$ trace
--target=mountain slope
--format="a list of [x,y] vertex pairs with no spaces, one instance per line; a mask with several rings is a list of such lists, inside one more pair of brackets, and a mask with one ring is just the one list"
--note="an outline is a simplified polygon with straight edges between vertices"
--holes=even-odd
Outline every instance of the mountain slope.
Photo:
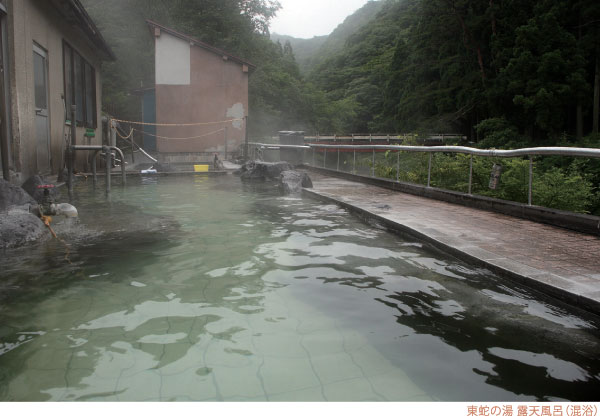
[[310,39],[295,38],[291,36],[273,33],[270,37],[272,41],[276,43],[279,42],[283,47],[287,41],[289,42],[292,48],[296,60],[302,72],[306,71],[311,58],[316,54],[319,49],[326,41],[328,37],[327,35],[323,36],[316,36]]
[[385,1],[381,0],[371,0],[353,14],[349,16],[328,36],[317,36],[310,39],[302,39],[284,35],[275,34],[271,34],[271,39],[275,42],[280,42],[282,46],[288,41],[292,47],[294,55],[302,73],[307,74],[316,66],[325,60],[328,56],[341,50],[344,46],[349,38],[374,19],[382,9]]

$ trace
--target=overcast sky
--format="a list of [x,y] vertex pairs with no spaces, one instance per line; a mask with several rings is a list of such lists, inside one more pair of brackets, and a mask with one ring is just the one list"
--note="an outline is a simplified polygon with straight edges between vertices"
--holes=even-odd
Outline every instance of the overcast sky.
[[282,6],[276,17],[271,21],[270,32],[284,35],[288,35],[299,38],[312,38],[313,36],[328,35],[348,16],[368,2],[368,0],[279,0]]

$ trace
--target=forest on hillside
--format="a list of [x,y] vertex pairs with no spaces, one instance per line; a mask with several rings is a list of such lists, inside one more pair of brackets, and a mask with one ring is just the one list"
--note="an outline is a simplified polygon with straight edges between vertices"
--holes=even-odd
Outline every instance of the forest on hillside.
[[[249,134],[254,138],[273,135],[279,130],[303,130],[310,134],[388,133],[462,133],[476,146],[501,148],[560,145],[600,147],[598,124],[600,85],[600,2],[593,0],[391,0],[371,1],[351,16],[326,39],[317,38],[303,42],[302,68],[298,65],[292,44],[300,45],[297,40],[280,37],[275,41],[270,40],[269,23],[281,6],[273,0],[81,0],[117,55],[117,60],[103,66],[103,110],[124,119],[140,119],[140,99],[129,94],[134,89],[154,84],[153,45],[145,20],[152,19],[250,61],[257,66],[249,80]],[[538,169],[551,180],[576,190],[578,198],[563,198],[563,202],[556,202],[564,192],[550,189],[548,206],[600,213],[600,201],[593,190],[600,187],[600,163],[566,158],[544,158]],[[504,175],[523,175],[523,161],[512,161]],[[524,193],[520,184],[518,191],[505,195],[507,199],[522,200]],[[456,160],[449,160],[449,172],[456,167]]]
[[318,39],[318,47],[305,53],[302,72],[296,60],[291,40],[270,42],[268,24],[280,6],[272,0],[172,0],[83,0],[84,4],[117,55],[117,62],[104,64],[104,110],[128,118],[139,116],[139,102],[127,93],[133,89],[153,84],[153,50],[145,19],[153,19],[248,60],[258,66],[250,81],[250,131],[253,136],[272,134],[280,129],[299,129],[322,134],[434,132],[457,132],[483,145],[501,147],[525,144],[550,144],[579,141],[597,131],[600,46],[600,3],[595,0],[401,0],[372,1],[347,19],[328,39]]

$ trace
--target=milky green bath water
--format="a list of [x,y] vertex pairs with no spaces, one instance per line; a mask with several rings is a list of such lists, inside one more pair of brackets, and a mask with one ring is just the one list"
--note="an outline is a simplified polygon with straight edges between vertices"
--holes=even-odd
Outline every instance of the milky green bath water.
[[127,401],[159,400],[256,401],[452,400],[471,401],[526,400],[597,400],[600,389],[600,336],[597,319],[582,315],[424,245],[363,223],[341,208],[296,196],[282,196],[270,185],[243,185],[237,177],[207,177],[131,179],[124,190],[116,185],[108,203],[100,184],[96,194],[86,182],[77,185],[74,203],[80,211],[80,224],[56,224],[55,229],[70,244],[69,251],[57,240],[32,249],[3,252],[0,263],[0,401],[54,400]]

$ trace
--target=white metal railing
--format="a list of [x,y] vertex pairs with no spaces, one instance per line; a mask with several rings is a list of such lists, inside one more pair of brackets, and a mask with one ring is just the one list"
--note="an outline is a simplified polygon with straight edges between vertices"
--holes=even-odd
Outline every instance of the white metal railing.
[[461,146],[435,146],[431,147],[423,146],[381,145],[333,145],[317,144],[295,145],[284,145],[253,143],[249,143],[255,150],[259,148],[276,150],[280,148],[306,150],[312,149],[312,166],[315,166],[315,155],[316,149],[324,149],[323,167],[325,167],[328,149],[337,150],[337,169],[339,172],[339,156],[340,150],[353,150],[354,156],[353,172],[356,172],[356,151],[372,150],[372,176],[375,177],[375,151],[394,151],[398,153],[397,164],[397,181],[399,180],[400,162],[400,152],[429,153],[427,188],[431,186],[432,157],[434,153],[457,153],[470,155],[469,178],[468,193],[472,195],[473,165],[473,156],[494,157],[504,158],[525,156],[529,158],[529,179],[528,204],[532,206],[533,168],[533,156],[542,155],[570,156],[577,157],[600,158],[600,148],[554,147],[538,147],[509,150],[487,149],[480,149]]

